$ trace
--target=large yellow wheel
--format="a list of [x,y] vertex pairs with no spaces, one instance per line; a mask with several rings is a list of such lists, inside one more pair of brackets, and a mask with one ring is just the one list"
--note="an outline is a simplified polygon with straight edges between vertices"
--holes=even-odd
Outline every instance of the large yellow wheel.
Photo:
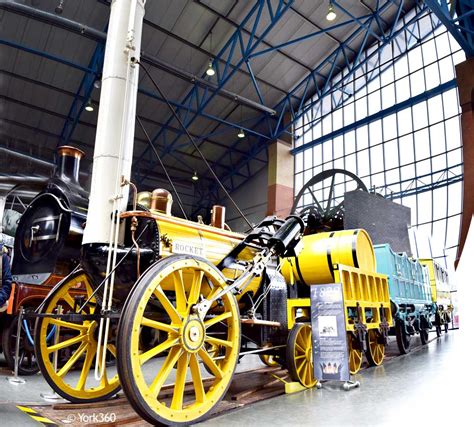
[[349,370],[352,375],[356,374],[360,370],[362,363],[362,350],[359,348],[360,346],[356,337],[353,333],[348,333],[348,341],[349,363]]
[[[95,380],[94,375],[95,362],[97,354],[97,343],[98,321],[94,320],[72,321],[49,317],[40,317],[36,326],[35,339],[35,349],[39,366],[44,377],[49,384],[59,395],[72,402],[79,403],[96,402],[112,396],[118,392],[120,388],[118,376],[114,362],[116,355],[116,349],[113,341],[109,341],[108,348],[107,366],[104,375],[100,381]],[[73,275],[58,288],[53,290],[44,303],[42,313],[58,314],[58,312],[64,314],[78,312],[79,307],[92,294],[93,290],[90,277],[82,270]],[[81,313],[85,315],[90,315],[97,311],[96,300],[94,296]]]
[[[232,293],[224,294],[211,309],[203,320],[192,309],[202,296],[210,299],[226,286],[225,278],[216,267],[204,259],[185,255],[172,255],[151,266],[135,285],[126,303],[119,325],[118,366],[124,392],[135,411],[147,421],[155,425],[185,424],[194,423],[205,418],[225,394],[231,382],[240,350],[240,322],[237,301]],[[146,352],[141,352],[139,344],[142,325],[165,332],[163,341]],[[211,372],[211,377],[203,379],[205,372],[201,364]]]
[[366,357],[369,365],[374,366],[378,366],[382,364],[384,357],[385,351],[385,347],[383,337],[380,332],[376,329],[370,329],[367,333],[366,338],[367,342],[367,346]]
[[289,335],[287,345],[287,362],[289,374],[293,381],[298,381],[305,387],[310,388],[315,386],[317,381],[314,376],[312,346],[312,333],[310,324],[298,323],[292,327]]

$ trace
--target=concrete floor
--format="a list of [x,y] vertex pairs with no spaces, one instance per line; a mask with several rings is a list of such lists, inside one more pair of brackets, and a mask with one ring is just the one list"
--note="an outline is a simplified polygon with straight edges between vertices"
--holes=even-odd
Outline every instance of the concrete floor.
[[[322,390],[309,390],[291,395],[282,396],[258,403],[199,424],[203,426],[303,426],[307,425],[332,426],[390,426],[405,423],[434,426],[443,425],[455,426],[474,425],[465,415],[470,404],[471,410],[474,401],[468,391],[474,382],[472,363],[473,347],[472,333],[465,331],[454,331],[405,356],[386,361],[380,367],[363,370],[355,378],[361,382],[361,387],[347,392],[343,391],[338,383],[326,383]],[[50,390],[41,376],[28,377],[25,385],[12,385],[6,380],[8,373],[4,369],[0,373],[0,425],[5,426],[33,426],[38,424],[15,408],[15,404],[32,404],[45,403],[40,394]],[[239,371],[261,366],[255,357],[248,357],[239,367]]]

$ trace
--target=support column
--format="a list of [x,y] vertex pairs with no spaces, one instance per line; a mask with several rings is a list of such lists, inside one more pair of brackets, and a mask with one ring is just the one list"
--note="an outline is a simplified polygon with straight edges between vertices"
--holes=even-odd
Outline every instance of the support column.
[[460,258],[468,232],[471,219],[474,213],[474,107],[474,56],[456,66],[456,77],[459,93],[460,105],[462,110],[461,117],[461,124],[463,147],[464,176],[463,193],[463,210],[459,249],[458,247],[457,259]]
[[285,135],[280,139],[271,142],[268,148],[269,157],[268,170],[268,193],[267,215],[274,215],[284,218],[289,215],[293,204],[294,162],[294,158],[290,152],[292,145],[292,139],[289,135]]

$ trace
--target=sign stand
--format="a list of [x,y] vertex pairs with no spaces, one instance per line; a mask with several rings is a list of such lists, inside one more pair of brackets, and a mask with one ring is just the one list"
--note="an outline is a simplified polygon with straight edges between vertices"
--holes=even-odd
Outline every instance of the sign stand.
[[19,354],[20,341],[21,329],[21,325],[23,320],[24,310],[21,306],[18,316],[17,329],[15,352],[15,355],[14,376],[7,378],[10,384],[18,385],[27,383],[25,379],[18,377]]
[[360,386],[360,382],[351,380],[350,374],[346,324],[346,312],[344,303],[343,288],[341,283],[312,285],[310,290],[311,312],[311,319],[313,346],[313,357],[314,375],[318,380],[317,385],[318,389],[322,387],[321,381],[327,380],[344,382],[342,388],[347,391]]

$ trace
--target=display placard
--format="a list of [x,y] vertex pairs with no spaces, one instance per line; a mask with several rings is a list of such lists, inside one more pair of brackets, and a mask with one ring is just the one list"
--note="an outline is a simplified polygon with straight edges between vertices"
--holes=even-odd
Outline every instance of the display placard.
[[349,381],[350,377],[347,340],[343,292],[342,283],[331,284],[315,285],[311,286],[311,316],[313,347],[313,361],[315,378],[319,380],[328,380]]

